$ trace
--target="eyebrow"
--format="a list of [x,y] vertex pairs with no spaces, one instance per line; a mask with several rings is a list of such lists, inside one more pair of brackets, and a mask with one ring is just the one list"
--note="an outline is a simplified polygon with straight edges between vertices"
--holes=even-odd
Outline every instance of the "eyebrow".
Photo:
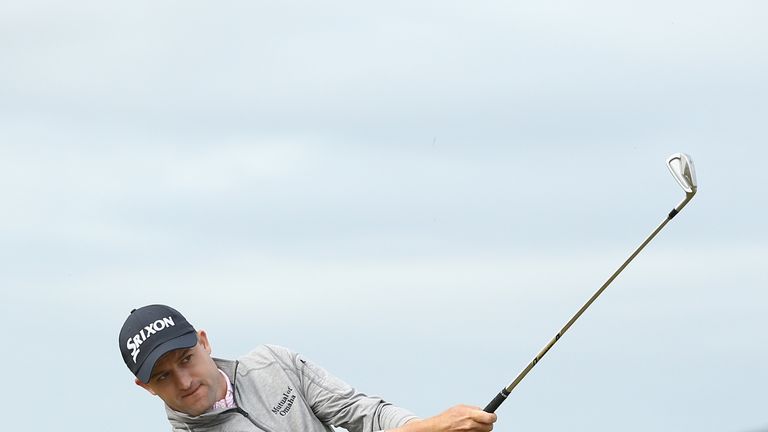
[[[179,354],[172,352],[175,357],[174,361],[178,361],[178,359],[183,358],[187,355],[188,352],[192,350],[192,348],[187,348],[182,351],[179,351]],[[161,369],[161,370],[155,372],[150,376],[149,381],[151,381],[157,377],[157,376],[162,374],[166,372],[166,371]],[[162,358],[172,353],[166,353],[165,355],[161,357],[158,361],[164,359]]]

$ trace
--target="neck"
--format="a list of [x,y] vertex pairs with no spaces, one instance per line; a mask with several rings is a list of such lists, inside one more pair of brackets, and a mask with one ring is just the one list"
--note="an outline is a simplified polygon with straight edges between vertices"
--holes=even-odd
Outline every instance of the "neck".
[[227,376],[223,372],[219,370],[220,371],[219,376],[218,384],[219,390],[217,396],[217,400],[221,400],[225,398],[227,393],[228,386],[229,380]]

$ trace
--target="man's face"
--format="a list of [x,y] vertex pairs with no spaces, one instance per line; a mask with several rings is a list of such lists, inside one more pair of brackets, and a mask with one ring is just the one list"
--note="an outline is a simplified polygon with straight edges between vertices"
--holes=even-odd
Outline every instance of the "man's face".
[[219,372],[217,367],[210,355],[211,351],[205,331],[198,331],[198,344],[192,348],[175,350],[167,353],[158,360],[154,366],[151,377],[148,383],[144,383],[136,378],[136,383],[154,395],[159,396],[171,409],[193,416],[197,416],[204,413],[212,407],[214,403],[225,396],[227,386],[224,376]]

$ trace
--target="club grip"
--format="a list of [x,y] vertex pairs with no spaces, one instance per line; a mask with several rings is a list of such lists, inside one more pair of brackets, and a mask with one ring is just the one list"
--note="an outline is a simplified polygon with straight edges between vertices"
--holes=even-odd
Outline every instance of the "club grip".
[[484,411],[490,413],[494,413],[497,408],[505,401],[507,397],[510,393],[506,391],[506,387],[499,392],[496,396],[484,409]]

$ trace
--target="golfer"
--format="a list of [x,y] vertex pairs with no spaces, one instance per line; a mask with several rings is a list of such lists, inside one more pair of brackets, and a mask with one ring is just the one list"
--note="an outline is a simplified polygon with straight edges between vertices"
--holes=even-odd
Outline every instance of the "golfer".
[[331,426],[341,427],[353,432],[370,432],[379,431],[402,432],[491,431],[497,416],[475,407],[458,405],[432,418],[422,419],[377,397],[365,395],[299,355],[279,346],[263,345],[237,360],[224,360],[211,357],[212,348],[205,331],[198,331],[176,310],[166,305],[150,305],[131,311],[120,332],[119,345],[124,362],[135,376],[135,383],[164,401],[168,418],[174,431],[201,432],[207,431],[332,432]]

